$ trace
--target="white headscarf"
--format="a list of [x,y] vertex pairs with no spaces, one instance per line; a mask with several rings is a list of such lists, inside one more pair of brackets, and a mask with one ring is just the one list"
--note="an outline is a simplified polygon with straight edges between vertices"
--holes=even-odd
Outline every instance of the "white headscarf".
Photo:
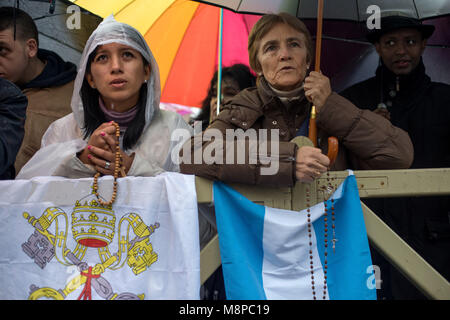
[[161,87],[160,86],[159,68],[153,55],[145,40],[139,31],[129,25],[116,21],[112,14],[102,21],[89,38],[86,44],[81,57],[78,73],[75,80],[71,105],[75,120],[77,121],[79,128],[84,128],[84,114],[82,101],[80,92],[85,76],[89,56],[98,46],[113,43],[117,43],[129,46],[138,51],[151,66],[151,74],[147,86],[147,98],[145,116],[145,121],[144,132],[149,125],[154,115],[159,109]]

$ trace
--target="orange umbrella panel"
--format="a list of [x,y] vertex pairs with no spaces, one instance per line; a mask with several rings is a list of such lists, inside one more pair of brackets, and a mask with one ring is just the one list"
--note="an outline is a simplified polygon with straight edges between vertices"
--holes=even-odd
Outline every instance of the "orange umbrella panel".
[[[171,62],[170,68],[165,69],[168,73],[166,78],[162,85],[162,101],[189,106],[199,106],[206,95],[209,82],[213,76],[217,62],[217,53],[219,26],[219,10],[211,6],[202,5],[198,7],[184,33],[184,37],[178,47],[176,53]],[[165,50],[162,46],[158,48],[155,46],[155,54],[156,60]],[[146,38],[151,47],[152,40],[151,36]]]
[[[209,85],[214,73],[217,69],[219,55],[220,9],[216,7],[189,1],[184,1],[186,5],[198,4],[195,10],[189,17],[189,23],[181,23],[181,17],[174,23],[169,23],[164,16],[170,16],[181,9],[173,7],[168,9],[165,13],[150,29],[145,37],[157,60],[160,64],[162,89],[162,102],[175,103],[187,106],[201,107],[201,102],[206,96]],[[222,57],[222,68],[237,63],[242,63],[249,66],[247,44],[249,31],[260,16],[254,16],[234,13],[224,9],[223,16]],[[183,35],[182,40],[170,47],[171,41],[169,37],[161,37],[161,34],[173,33],[175,37],[179,37],[181,31]],[[163,27],[167,29],[169,25],[176,26],[170,31],[162,31]],[[166,54],[176,49],[176,53],[172,58]],[[178,25],[186,26],[184,32]],[[187,20],[185,10],[183,14]]]

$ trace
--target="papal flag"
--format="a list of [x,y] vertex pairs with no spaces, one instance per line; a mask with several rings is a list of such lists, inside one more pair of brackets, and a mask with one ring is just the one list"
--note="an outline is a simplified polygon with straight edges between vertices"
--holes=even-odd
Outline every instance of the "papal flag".
[[[0,181],[0,299],[96,299],[119,300],[156,299],[199,299],[200,273],[198,218],[194,177],[175,173],[165,173],[153,178],[129,177],[118,179],[117,200],[110,206],[101,205],[92,189],[93,179],[68,179],[57,177],[40,177],[29,180],[16,180]],[[113,177],[104,177],[99,180],[99,192],[104,201],[111,199]]]
[[328,200],[298,212],[271,208],[253,203],[224,183],[214,182],[214,198],[220,250],[227,299],[338,299],[376,299],[373,270],[367,236],[355,177],[351,173],[331,196]]

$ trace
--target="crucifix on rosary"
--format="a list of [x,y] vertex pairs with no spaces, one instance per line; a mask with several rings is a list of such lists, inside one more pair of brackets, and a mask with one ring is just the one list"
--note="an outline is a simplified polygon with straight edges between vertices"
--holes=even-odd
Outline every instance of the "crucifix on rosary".
[[[334,178],[331,178],[328,170],[327,175],[327,186],[323,188],[324,202],[324,211],[323,215],[324,219],[324,250],[323,250],[325,258],[323,262],[324,283],[323,284],[323,299],[326,299],[327,291],[327,278],[328,260],[329,256],[328,251],[328,247],[330,242],[333,250],[333,255],[335,252],[337,239],[335,229],[335,213],[334,198],[327,200],[326,194],[331,195],[337,187],[331,183]],[[311,191],[309,187],[306,188],[307,222],[307,226],[309,241],[309,258],[312,295],[314,300],[316,300],[317,284],[317,278],[315,280],[312,241],[312,220],[310,207],[311,207],[310,199]],[[329,227],[331,223],[332,239],[329,243]],[[331,211],[330,208],[329,202],[331,202]]]
[[[332,245],[333,253],[335,253],[336,243],[339,240],[336,238],[335,225],[335,220],[334,203],[334,199],[331,199],[332,206],[331,207],[332,215],[331,220],[332,218]],[[332,188],[333,189],[337,189],[332,187],[331,187],[331,183],[329,183],[329,187]],[[329,176],[329,172],[327,172],[328,178]]]
[[336,243],[338,240],[335,236],[335,232],[333,230],[333,234],[332,245],[333,253],[335,253]]

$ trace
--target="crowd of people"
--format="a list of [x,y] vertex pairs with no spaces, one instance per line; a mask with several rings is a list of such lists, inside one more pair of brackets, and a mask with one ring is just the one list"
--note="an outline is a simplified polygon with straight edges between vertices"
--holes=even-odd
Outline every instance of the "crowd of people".
[[[422,56],[428,40],[435,28],[403,15],[392,15],[381,18],[381,28],[368,31],[367,38],[375,47],[380,59],[375,76],[338,93],[334,92],[326,75],[312,70],[314,51],[311,35],[302,21],[286,13],[264,15],[252,28],[248,42],[250,68],[241,64],[222,68],[221,96],[217,95],[218,71],[214,74],[202,105],[201,115],[191,120],[202,121],[202,131],[195,134],[192,126],[176,113],[159,109],[161,92],[158,64],[144,38],[135,28],[109,17],[102,22],[87,40],[78,68],[51,51],[39,48],[38,33],[32,17],[18,8],[1,7],[0,15],[0,179],[29,179],[36,176],[91,177],[98,173],[102,175],[154,176],[166,171],[192,174],[214,180],[263,186],[292,187],[298,182],[309,183],[329,170],[357,169],[364,170],[450,167],[450,85],[434,82],[427,76]],[[450,276],[450,196],[428,198],[410,197],[367,201],[369,207],[448,280]],[[262,172],[268,164],[261,161],[253,163],[254,150],[246,149],[244,163],[227,163],[227,155],[239,141],[226,139],[226,131],[231,130],[278,130],[278,138],[268,139],[267,157],[278,166],[277,174],[267,175]],[[383,289],[378,293],[380,299],[423,299],[423,295],[373,249],[373,262],[381,267]],[[221,133],[224,143],[218,152],[223,161],[195,163],[196,154],[203,154],[213,141],[209,139],[196,140],[208,134],[208,130]],[[300,146],[290,141],[297,136],[306,134],[312,106],[317,111],[318,147]],[[205,299],[226,299],[219,269],[207,285]],[[333,164],[326,155],[330,135],[339,140],[339,151]],[[183,146],[172,140],[170,135],[179,128],[190,133]],[[201,219],[200,233],[215,227]],[[179,154],[180,162],[172,157]]]

